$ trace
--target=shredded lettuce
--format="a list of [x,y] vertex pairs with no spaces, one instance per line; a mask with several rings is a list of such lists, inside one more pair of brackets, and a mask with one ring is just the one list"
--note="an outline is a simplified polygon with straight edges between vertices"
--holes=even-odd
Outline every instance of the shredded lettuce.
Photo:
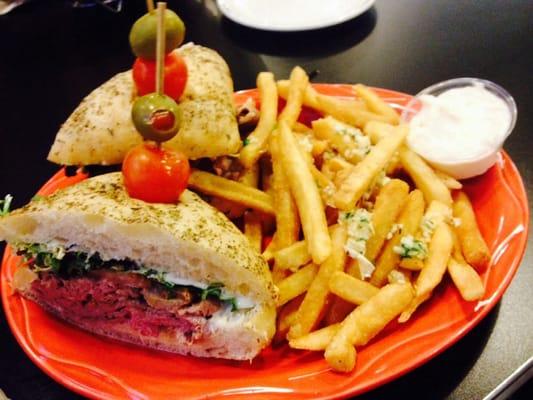
[[13,199],[13,196],[9,194],[7,194],[2,201],[1,199],[0,202],[0,216],[5,216],[9,214],[10,210],[11,203]]
[[180,289],[186,287],[194,292],[199,299],[204,300],[209,298],[218,300],[230,306],[232,311],[238,310],[236,297],[227,297],[223,295],[224,284],[220,282],[211,283],[208,287],[204,289],[188,285],[181,285],[170,282],[165,279],[165,272],[158,271],[154,269],[142,267],[130,260],[119,260],[103,261],[97,252],[91,255],[86,253],[75,251],[66,251],[61,247],[56,247],[51,250],[46,244],[19,244],[16,245],[19,254],[23,256],[25,260],[31,262],[31,268],[37,272],[51,272],[66,277],[82,276],[91,270],[104,269],[104,268],[119,271],[128,271],[140,274],[151,280],[160,284],[166,289],[172,292]]

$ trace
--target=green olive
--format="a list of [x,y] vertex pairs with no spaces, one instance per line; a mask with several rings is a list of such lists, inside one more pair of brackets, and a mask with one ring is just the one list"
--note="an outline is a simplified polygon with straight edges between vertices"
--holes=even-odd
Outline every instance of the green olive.
[[[132,27],[129,35],[129,39],[132,50],[136,56],[151,60],[155,60],[156,56],[157,19],[155,11],[146,14],[137,20]],[[185,34],[185,25],[178,15],[171,10],[165,10],[165,54],[167,54],[179,46],[183,42]]]
[[168,96],[152,93],[147,95],[137,98],[132,107],[132,119],[136,128],[145,140],[152,140],[158,142],[163,142],[171,139],[175,136],[179,129],[181,117],[179,106],[173,99]]

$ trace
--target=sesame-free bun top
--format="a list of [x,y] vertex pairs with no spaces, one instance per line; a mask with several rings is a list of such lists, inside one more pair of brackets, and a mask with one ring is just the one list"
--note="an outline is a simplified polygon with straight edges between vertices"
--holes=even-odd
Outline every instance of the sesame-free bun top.
[[178,204],[149,203],[129,197],[123,185],[121,173],[117,172],[94,177],[59,191],[50,196],[31,202],[26,206],[0,218],[0,239],[13,243],[46,243],[51,241],[84,252],[98,252],[103,260],[119,260],[128,258],[148,268],[174,273],[177,277],[206,284],[222,282],[229,293],[246,296],[257,302],[271,305],[275,303],[276,291],[266,263],[260,254],[251,247],[246,237],[221,213],[206,203],[196,194],[187,190],[181,196]]

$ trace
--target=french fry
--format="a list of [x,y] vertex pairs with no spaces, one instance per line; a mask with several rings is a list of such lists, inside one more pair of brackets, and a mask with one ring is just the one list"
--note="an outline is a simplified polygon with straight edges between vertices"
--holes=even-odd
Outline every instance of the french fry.
[[298,211],[300,217],[305,238],[309,248],[313,261],[317,264],[324,262],[329,256],[331,252],[331,240],[328,231],[327,223],[324,211],[324,207],[317,186],[304,158],[301,153],[293,134],[286,123],[282,121],[280,125],[278,144],[280,150],[283,149],[281,153],[282,164],[288,180],[291,192],[294,197]]
[[432,291],[441,281],[446,270],[451,254],[453,247],[453,238],[451,230],[447,223],[441,222],[437,227],[429,245],[428,256],[421,271],[415,283],[415,290],[416,294],[407,311],[403,312],[399,319],[399,322],[406,322],[421,303],[428,299]]
[[274,80],[274,75],[269,72],[260,72],[257,77],[257,86],[259,91],[261,106],[259,120],[257,125],[253,132],[247,137],[247,143],[242,149],[239,157],[242,164],[247,168],[249,168],[256,163],[259,158],[266,150],[269,136],[275,126],[277,118],[278,104],[277,86]]
[[297,318],[297,312],[300,305],[305,295],[301,295],[287,303],[278,310],[277,315],[277,327],[275,335],[273,339],[273,344],[278,344],[285,341],[287,333],[289,329],[295,322]]
[[273,256],[276,264],[280,266],[281,268],[290,270],[296,272],[299,267],[310,262],[311,260],[311,256],[308,250],[308,246],[305,240],[303,241],[295,242],[295,243],[287,247],[281,249],[275,252]]
[[379,292],[378,288],[367,282],[355,278],[341,271],[336,271],[331,277],[329,281],[329,290],[336,295],[345,300],[357,305],[362,304],[367,301],[373,296]]
[[251,211],[247,211],[244,215],[244,234],[248,239],[253,248],[257,250],[260,254],[261,251],[262,239],[262,230],[260,216],[255,212]]
[[192,170],[189,179],[188,186],[206,194],[215,196],[229,200],[241,205],[243,205],[270,215],[275,215],[275,212],[272,199],[269,195],[262,191],[248,186],[244,184],[221,177],[207,172],[196,170]]
[[459,219],[460,222],[456,229],[458,237],[464,257],[469,264],[479,271],[485,270],[490,261],[490,252],[480,232],[472,206],[468,197],[464,192],[458,192],[455,197],[455,201],[453,205],[453,211],[454,217]]
[[425,204],[422,192],[419,190],[414,190],[408,196],[404,206],[398,218],[397,222],[401,228],[393,236],[387,243],[376,263],[376,267],[370,280],[370,283],[380,288],[385,282],[389,274],[398,264],[401,256],[394,251],[394,247],[399,245],[402,237],[416,234],[422,218]]
[[400,315],[398,319],[398,323],[403,323],[407,322],[419,306],[430,298],[433,292],[429,292],[425,294],[414,298],[412,301]]
[[452,199],[450,191],[442,181],[437,176],[432,168],[419,156],[414,152],[403,145],[399,153],[401,163],[406,172],[407,172],[416,185],[423,193],[427,203],[431,203],[431,201],[436,200],[450,206],[452,205]]
[[335,156],[330,159],[324,161],[324,165],[327,165],[333,172],[337,172],[342,170],[349,169],[353,167],[354,166],[342,158],[337,156]]
[[285,122],[290,129],[295,124],[300,114],[304,98],[304,94],[309,81],[306,72],[300,67],[296,65],[291,72],[289,90],[285,107],[278,117],[278,123]]
[[[261,217],[256,211],[246,211],[244,214],[244,233],[252,246],[254,248],[259,252],[261,252],[262,242],[262,228]],[[259,179],[259,165],[255,163],[240,177],[239,182],[255,188],[257,188]]]
[[387,136],[394,133],[395,127],[389,123],[380,121],[373,120],[366,123],[363,129],[364,133],[370,138],[371,143],[375,145],[377,143],[383,139]]
[[[297,121],[293,126],[292,128],[293,132],[306,135],[306,136],[312,134],[312,129],[306,125],[302,123]],[[304,93],[304,100],[305,98],[305,91]]]
[[337,225],[332,231],[332,249],[331,254],[320,267],[318,272],[307,292],[298,312],[298,320],[290,329],[288,335],[289,339],[291,339],[302,336],[308,333],[320,322],[329,294],[329,280],[332,274],[337,271],[342,271],[346,260],[346,254],[344,250],[344,245],[346,241],[346,231],[343,226]]
[[[319,106],[317,99],[317,92],[311,85],[307,85],[304,92],[303,105],[307,106],[318,110]],[[281,98],[287,99],[289,92],[290,80],[281,80],[277,82],[278,93]]]
[[265,249],[264,250],[262,254],[263,258],[268,262],[272,261],[274,259],[275,249],[275,234],[272,238],[272,239]]
[[[330,116],[319,119],[312,122],[313,131],[317,138],[328,141],[332,147],[348,161],[355,164],[362,160],[370,146],[370,141],[360,133],[358,129],[354,127],[337,120]],[[361,134],[360,144],[354,139]]]
[[448,271],[454,283],[464,300],[469,301],[479,300],[484,297],[485,289],[483,283],[480,277],[477,273],[474,268],[467,264],[459,261],[452,257],[448,263]]
[[[450,220],[452,217],[452,212],[449,206],[439,201],[432,201],[430,204],[421,221],[418,236],[420,240],[429,243],[437,226],[446,221]],[[400,262],[400,267],[413,271],[420,271],[424,266],[424,260],[417,258],[403,258]]]
[[456,231],[452,231],[453,241],[454,245],[453,246],[452,256],[448,263],[448,272],[454,283],[464,300],[469,301],[479,300],[483,297],[485,290],[484,285],[481,278],[474,268],[468,265],[463,255]]
[[411,282],[412,275],[411,271],[403,269],[392,269],[394,270],[390,271],[387,277],[388,283],[404,283]]
[[318,94],[316,98],[318,105],[317,110],[321,112],[325,115],[329,115],[345,123],[361,128],[370,121],[375,120],[384,122],[388,122],[388,118],[367,110],[363,103],[356,100],[350,100],[335,98],[336,97]]
[[395,153],[404,141],[408,132],[406,126],[401,125],[396,128],[395,133],[386,137],[374,146],[370,152],[360,163],[353,167],[349,174],[343,181],[334,197],[335,203],[340,210],[349,210],[353,208],[357,202],[369,187],[377,175],[385,166],[394,153]]
[[356,93],[365,103],[368,109],[373,112],[380,115],[386,117],[391,124],[396,125],[401,121],[397,112],[371,89],[361,84],[358,84],[353,87]]
[[341,326],[328,345],[324,354],[326,360],[331,367],[337,371],[346,372],[351,371],[355,367],[356,355],[354,346],[360,346],[364,345],[377,334],[391,321],[405,309],[413,299],[413,290],[411,284],[389,284],[380,289],[378,293],[370,298],[369,300],[358,307],[341,323]]
[[300,221],[295,201],[291,193],[289,183],[282,162],[282,153],[279,147],[278,137],[279,133],[277,131],[272,134],[270,145],[273,172],[272,177],[273,197],[274,207],[276,211],[276,227],[277,231],[276,238],[276,250],[282,249],[294,243],[298,240],[300,228]]
[[422,259],[416,258],[405,258],[400,260],[400,267],[401,267],[407,270],[414,271],[418,271],[422,270],[424,266],[424,262]]
[[318,270],[318,266],[311,263],[281,281],[277,285],[279,292],[279,296],[277,306],[281,306],[302,294],[308,289],[315,277]]
[[342,323],[335,323],[321,329],[316,330],[298,338],[293,339],[289,340],[289,346],[292,348],[305,350],[318,351],[324,350],[338,331]]
[[365,256],[369,261],[374,262],[378,255],[396,219],[401,211],[409,191],[409,186],[404,181],[397,179],[392,179],[381,189],[376,199],[375,205],[372,217],[372,223],[374,227],[374,233],[369,239],[366,244],[366,249]]
[[436,175],[444,184],[448,189],[453,190],[458,190],[462,189],[462,184],[454,178],[451,176],[443,172],[436,169],[434,171]]

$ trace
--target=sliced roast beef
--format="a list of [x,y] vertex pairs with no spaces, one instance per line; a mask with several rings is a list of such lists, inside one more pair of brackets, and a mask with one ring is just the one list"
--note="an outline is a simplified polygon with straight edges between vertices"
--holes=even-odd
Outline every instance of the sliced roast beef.
[[32,282],[31,290],[36,297],[60,314],[72,320],[77,321],[90,319],[96,322],[102,320],[128,324],[142,335],[157,336],[162,329],[179,331],[192,341],[200,337],[207,321],[221,306],[220,301],[212,299],[201,299],[194,295],[191,290],[185,287],[172,291],[166,290],[143,276],[135,273],[104,270],[96,270],[82,277],[63,278],[53,273],[41,272],[40,278]]

